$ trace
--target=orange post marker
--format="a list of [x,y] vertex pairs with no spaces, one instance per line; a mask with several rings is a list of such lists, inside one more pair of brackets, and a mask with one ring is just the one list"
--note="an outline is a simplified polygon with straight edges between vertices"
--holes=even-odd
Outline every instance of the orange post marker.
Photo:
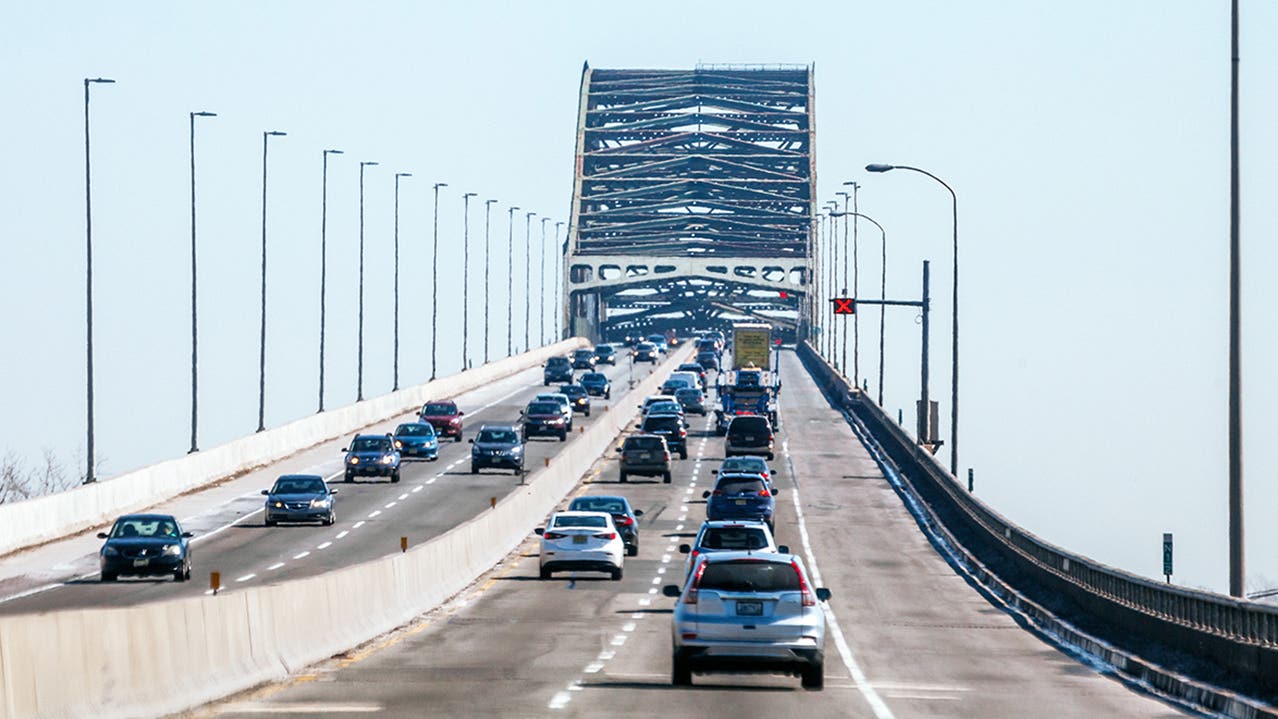
[[210,572],[210,587],[215,596],[220,588],[220,572],[216,571]]
[[495,497],[490,497],[490,508],[495,508],[497,502],[497,498],[494,496]]
[[400,536],[400,544],[401,552],[406,552],[408,547],[408,538],[405,536]]
[[545,467],[549,467],[550,462],[550,458],[546,457],[545,459],[544,457],[544,465]]

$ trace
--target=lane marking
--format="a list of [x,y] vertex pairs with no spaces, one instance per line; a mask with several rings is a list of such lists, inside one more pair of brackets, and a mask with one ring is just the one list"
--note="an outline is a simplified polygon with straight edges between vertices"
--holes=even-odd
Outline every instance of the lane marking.
[[571,695],[565,691],[560,691],[554,695],[548,705],[548,708],[553,709],[561,709],[568,704],[571,699]]
[[409,497],[409,493],[405,493],[401,495],[398,498],[399,501],[403,501]]
[[419,485],[410,490],[414,493],[421,491],[423,489],[424,485]]
[[278,562],[268,567],[267,566],[267,571],[273,571],[281,567],[285,566],[285,562]]
[[345,530],[343,531],[338,533],[335,538],[340,540],[341,539],[345,537],[349,534],[349,530]]
[[381,514],[381,510],[375,510],[369,514],[367,518],[374,518],[379,515]]
[[240,577],[236,579],[236,582],[245,582],[250,580],[258,576],[254,573],[251,573]]
[[384,506],[385,509],[389,509],[395,506],[396,506],[397,502],[393,501]]
[[362,520],[357,522],[352,526],[352,530],[357,529],[364,525],[366,521]]
[[309,555],[311,551],[304,551],[292,557],[295,560],[299,560]]
[[332,541],[327,541],[317,546],[317,549],[320,550],[326,549],[332,545]]

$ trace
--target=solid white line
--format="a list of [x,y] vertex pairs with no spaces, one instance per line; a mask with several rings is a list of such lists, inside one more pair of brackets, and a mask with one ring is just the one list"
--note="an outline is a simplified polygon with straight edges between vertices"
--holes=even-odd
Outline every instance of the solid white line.
[[327,541],[317,546],[317,549],[321,550],[329,547],[332,545],[332,541]]
[[283,562],[279,562],[272,565],[267,568],[267,571],[273,571],[280,568],[286,564]]

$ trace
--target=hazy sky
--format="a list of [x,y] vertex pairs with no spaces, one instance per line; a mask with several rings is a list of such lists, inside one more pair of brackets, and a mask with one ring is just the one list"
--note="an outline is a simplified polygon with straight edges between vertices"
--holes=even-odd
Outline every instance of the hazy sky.
[[[1158,576],[1162,531],[1177,535],[1177,581],[1218,590],[1227,588],[1225,414],[1227,314],[1229,4],[1224,1],[684,3],[331,3],[8,3],[0,13],[1,114],[0,231],[5,268],[0,319],[0,448],[31,462],[48,446],[70,463],[83,446],[83,77],[105,76],[118,84],[94,87],[92,110],[99,451],[109,475],[186,451],[189,403],[189,110],[215,111],[198,130],[202,446],[212,446],[256,427],[261,132],[281,129],[270,150],[270,321],[267,424],[272,426],[314,411],[316,397],[321,149],[343,149],[329,166],[329,406],[354,399],[359,160],[380,161],[366,170],[366,395],[390,389],[392,175],[413,172],[401,185],[401,383],[429,376],[431,184],[442,180],[439,372],[461,365],[461,192],[481,193],[472,202],[472,354],[481,359],[483,200],[493,198],[492,349],[505,354],[507,205],[565,221],[570,205],[575,126],[581,66],[691,68],[699,62],[814,63],[820,200],[832,199],[844,179],[861,181],[860,208],[889,230],[889,295],[916,297],[921,259],[934,261],[933,397],[941,399],[942,436],[949,437],[949,203],[942,188],[914,173],[866,174],[867,161],[919,165],[945,178],[958,191],[962,253],[962,466],[976,468],[977,491],[999,511],[1048,540],[1125,569]],[[1278,585],[1278,530],[1266,511],[1278,504],[1278,459],[1268,449],[1278,425],[1278,326],[1269,315],[1278,298],[1269,275],[1278,262],[1278,121],[1278,5],[1243,0],[1244,377],[1250,589]],[[918,329],[909,310],[888,315],[887,409],[909,408],[917,394]],[[515,349],[523,347],[523,212],[517,215]],[[877,287],[878,236],[862,225],[862,286]],[[862,373],[876,383],[877,317],[862,322]]]

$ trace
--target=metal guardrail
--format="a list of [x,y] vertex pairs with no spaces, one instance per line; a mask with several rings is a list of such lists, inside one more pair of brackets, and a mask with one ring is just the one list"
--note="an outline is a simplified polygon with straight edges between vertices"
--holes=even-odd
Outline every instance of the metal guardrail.
[[915,483],[926,483],[926,499],[940,515],[959,521],[1017,568],[1053,591],[1065,593],[1083,609],[1109,621],[1134,635],[1203,659],[1278,693],[1278,606],[1167,584],[1114,568],[1057,547],[1012,523],[966,491],[930,453],[918,446],[905,430],[804,343],[799,346],[799,354],[826,390],[842,398],[847,408],[860,418]]

